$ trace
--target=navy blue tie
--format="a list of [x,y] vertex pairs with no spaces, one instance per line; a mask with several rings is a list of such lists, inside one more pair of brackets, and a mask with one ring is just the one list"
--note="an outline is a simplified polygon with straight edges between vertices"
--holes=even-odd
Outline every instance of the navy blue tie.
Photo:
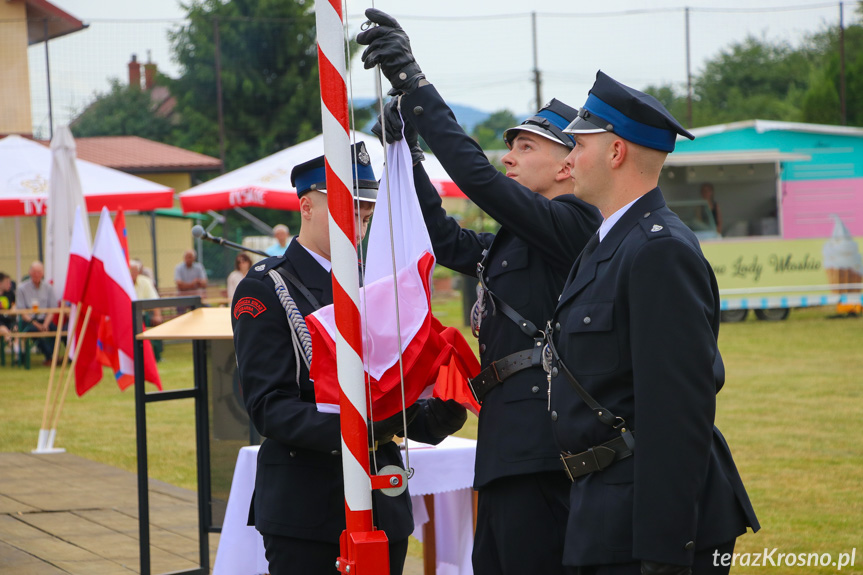
[[581,258],[579,264],[579,272],[585,261],[589,258],[596,249],[600,242],[599,237],[599,232],[593,235],[586,245],[581,253]]

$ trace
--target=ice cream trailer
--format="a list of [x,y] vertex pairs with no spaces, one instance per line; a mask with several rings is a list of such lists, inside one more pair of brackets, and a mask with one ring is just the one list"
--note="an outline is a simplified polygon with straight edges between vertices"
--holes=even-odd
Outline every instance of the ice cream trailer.
[[759,319],[784,320],[792,308],[815,306],[836,306],[838,314],[861,313],[863,259],[863,128],[755,120],[694,129],[695,140],[678,139],[675,152],[668,156],[659,181],[668,204],[700,238],[703,251],[715,271],[722,300],[723,318],[727,321],[742,321],[752,309]]

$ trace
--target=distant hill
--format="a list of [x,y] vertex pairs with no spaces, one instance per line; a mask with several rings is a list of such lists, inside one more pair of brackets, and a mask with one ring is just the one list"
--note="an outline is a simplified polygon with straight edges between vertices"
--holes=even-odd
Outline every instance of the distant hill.
[[[466,132],[471,133],[475,125],[483,121],[490,116],[489,112],[483,111],[473,107],[453,103],[449,103],[450,107],[453,111],[459,124],[465,128]],[[366,107],[374,104],[376,100],[369,98],[359,98],[355,100],[355,107]],[[362,127],[362,131],[369,132],[376,121],[372,120],[367,125]]]

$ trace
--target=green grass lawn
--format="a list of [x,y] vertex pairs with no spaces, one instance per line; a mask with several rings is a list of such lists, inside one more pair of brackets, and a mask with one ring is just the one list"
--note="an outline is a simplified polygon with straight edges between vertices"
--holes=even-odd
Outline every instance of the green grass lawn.
[[[760,533],[739,538],[736,552],[753,553],[776,547],[779,553],[842,553],[857,548],[855,568],[841,571],[863,573],[863,449],[857,424],[863,417],[863,319],[827,319],[830,309],[794,310],[787,321],[774,323],[750,320],[739,324],[723,324],[719,340],[727,370],[727,383],[718,398],[717,424],[727,438],[763,527]],[[135,472],[134,396],[131,389],[121,393],[107,370],[103,382],[80,399],[71,390],[58,430],[56,444],[74,454]],[[191,399],[148,405],[149,464],[151,477],[191,489],[195,488],[194,422]],[[35,449],[50,369],[35,365],[30,371],[8,365],[0,369],[0,450],[26,452]],[[192,386],[191,346],[186,343],[166,345],[160,372],[167,390]],[[736,567],[733,573],[795,574],[836,573],[836,567],[776,567]],[[461,326],[461,303],[459,298],[436,297],[434,303],[435,313],[445,324]],[[471,417],[459,436],[476,437],[476,418]],[[474,342],[467,329],[463,330],[469,341]]]

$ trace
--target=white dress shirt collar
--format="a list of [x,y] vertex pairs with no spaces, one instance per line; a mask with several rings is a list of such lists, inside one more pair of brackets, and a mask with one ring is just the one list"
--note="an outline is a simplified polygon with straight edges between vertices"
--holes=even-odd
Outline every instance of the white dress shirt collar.
[[599,241],[601,242],[615,224],[625,213],[640,197],[639,197],[619,209],[603,221],[599,228]]

